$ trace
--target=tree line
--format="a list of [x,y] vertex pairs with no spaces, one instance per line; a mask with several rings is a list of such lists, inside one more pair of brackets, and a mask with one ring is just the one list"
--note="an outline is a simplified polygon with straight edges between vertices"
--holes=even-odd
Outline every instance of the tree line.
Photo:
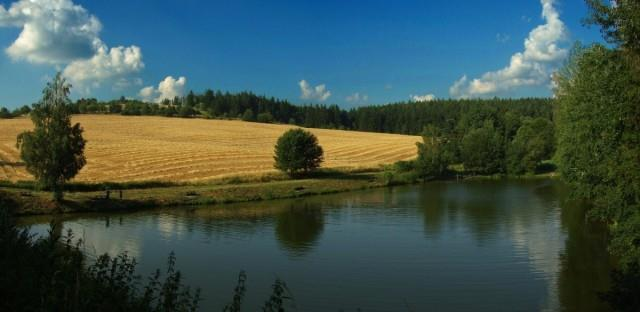
[[[198,94],[191,91],[186,96],[166,99],[159,103],[150,103],[135,99],[120,98],[108,101],[99,101],[94,98],[82,98],[70,103],[70,110],[74,114],[96,113],[130,115],[151,115],[173,117],[194,117],[236,119],[255,122],[292,124],[304,127],[339,129],[416,135],[421,133],[425,125],[430,124],[442,129],[447,132],[464,130],[477,125],[487,119],[497,120],[515,116],[520,119],[541,117],[551,120],[553,100],[548,98],[452,100],[436,100],[428,102],[401,102],[375,106],[366,106],[345,110],[336,105],[311,104],[295,105],[285,100],[258,95],[248,92],[233,93],[208,90]],[[26,106],[11,113],[5,108],[6,114],[0,113],[0,117],[8,118],[28,113],[30,108]]]

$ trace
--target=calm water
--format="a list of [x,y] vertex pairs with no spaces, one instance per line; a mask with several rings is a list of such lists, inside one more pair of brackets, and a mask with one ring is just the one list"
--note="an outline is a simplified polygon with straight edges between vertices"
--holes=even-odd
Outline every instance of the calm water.
[[[255,203],[222,207],[155,211],[129,214],[91,215],[76,216],[64,221],[64,226],[85,239],[88,250],[93,253],[117,253],[126,251],[138,259],[140,272],[146,275],[156,268],[164,268],[168,253],[175,250],[179,267],[186,276],[188,283],[202,288],[204,309],[218,310],[231,299],[238,272],[244,269],[248,276],[247,311],[255,311],[269,297],[271,285],[277,276],[283,279],[292,291],[298,311],[419,311],[601,311],[606,308],[598,301],[595,292],[606,289],[609,267],[604,232],[597,226],[586,224],[582,208],[566,203],[561,184],[548,180],[536,181],[444,182],[283,201]],[[41,218],[26,220],[36,232],[46,231],[49,220]]]

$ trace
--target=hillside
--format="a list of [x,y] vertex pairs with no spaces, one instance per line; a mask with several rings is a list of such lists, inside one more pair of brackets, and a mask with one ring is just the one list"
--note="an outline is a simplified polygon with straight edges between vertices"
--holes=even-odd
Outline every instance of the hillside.
[[[109,115],[76,115],[72,121],[81,123],[85,130],[85,137],[88,141],[86,149],[87,164],[76,178],[77,181],[90,182],[112,181],[117,182],[154,180],[173,181],[195,181],[212,179],[232,175],[259,174],[273,171],[273,147],[278,137],[292,126],[237,121],[170,118],[148,116],[136,117]],[[318,138],[325,151],[325,162],[322,167],[370,167],[416,157],[415,143],[421,138],[412,136],[320,129],[310,129]],[[0,120],[0,178],[14,181],[32,179],[19,162],[19,156],[15,144],[18,133],[31,127],[31,121],[26,118]]]

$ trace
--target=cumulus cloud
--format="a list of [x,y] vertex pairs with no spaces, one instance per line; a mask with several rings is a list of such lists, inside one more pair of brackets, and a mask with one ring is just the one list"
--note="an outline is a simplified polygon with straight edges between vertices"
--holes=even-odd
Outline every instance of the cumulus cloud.
[[89,82],[99,82],[118,77],[123,77],[138,72],[145,67],[142,58],[142,54],[140,48],[136,46],[126,47],[113,47],[108,52],[106,46],[102,46],[94,56],[88,59],[82,59],[71,62],[63,71],[63,75],[72,81],[80,83]]
[[136,46],[125,47],[121,46],[110,48],[100,39],[99,34],[102,29],[101,21],[81,6],[75,4],[70,0],[19,0],[11,4],[7,9],[0,4],[0,27],[11,27],[22,28],[17,38],[5,51],[11,59],[18,61],[25,61],[36,64],[47,64],[59,66],[66,66],[63,71],[64,75],[75,84],[97,86],[103,81],[113,79],[114,81],[131,73],[139,71],[144,67],[140,48]]
[[410,95],[411,100],[414,102],[427,102],[435,100],[436,98],[434,94],[427,94],[423,95]]
[[359,94],[361,93],[357,92],[353,94],[346,97],[345,100],[348,102],[354,103],[367,102],[368,100],[368,95],[364,94]]
[[142,88],[139,92],[139,96],[145,100],[149,101],[153,101],[157,103],[161,102],[165,99],[172,99],[178,96],[178,97],[183,96],[186,84],[186,77],[180,77],[176,79],[172,76],[168,76],[160,82],[157,88],[152,87],[154,86],[149,86]]
[[300,88],[301,94],[301,99],[310,100],[317,100],[322,102],[327,100],[331,96],[331,92],[327,89],[325,84],[321,84],[314,87],[312,87],[306,80],[302,80],[298,83]]
[[7,54],[14,60],[26,60],[33,63],[42,63],[55,64],[66,63],[78,58],[90,57],[98,47],[102,45],[98,35],[103,27],[97,18],[89,13],[82,7],[74,4],[68,0],[44,0],[36,1],[22,0],[13,3],[7,10],[0,4],[0,27],[17,27],[23,29],[18,37],[6,50]]
[[559,14],[554,7],[554,0],[541,0],[543,10],[542,14],[545,24],[539,26],[532,30],[524,43],[524,51],[513,55],[508,66],[500,70],[486,73],[479,78],[469,80],[466,75],[454,83],[450,88],[450,96],[458,98],[469,98],[495,95],[501,92],[507,92],[519,87],[530,86],[549,85],[551,75],[568,55],[568,50],[559,45],[566,40],[567,32],[565,25],[560,19]]

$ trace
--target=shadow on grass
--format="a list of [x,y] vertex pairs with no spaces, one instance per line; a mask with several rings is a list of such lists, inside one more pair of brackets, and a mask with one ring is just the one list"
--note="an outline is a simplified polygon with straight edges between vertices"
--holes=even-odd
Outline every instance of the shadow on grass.
[[313,179],[330,179],[353,180],[370,180],[375,177],[375,174],[371,172],[349,172],[340,170],[332,169],[323,169],[315,171],[300,176],[295,178],[306,179],[310,178]]
[[[95,183],[91,183],[73,182],[65,184],[65,191],[72,192],[90,192],[94,191],[117,190],[143,189],[178,186],[185,185],[180,183],[159,181],[146,181],[142,182],[133,182],[117,183],[113,182]],[[0,181],[0,187],[29,190],[38,190],[38,184],[34,181],[18,181],[14,182],[8,181]],[[45,191],[48,189],[40,189]]]
[[0,160],[0,166],[20,167],[24,167],[26,165],[22,162],[12,162],[8,161]]

